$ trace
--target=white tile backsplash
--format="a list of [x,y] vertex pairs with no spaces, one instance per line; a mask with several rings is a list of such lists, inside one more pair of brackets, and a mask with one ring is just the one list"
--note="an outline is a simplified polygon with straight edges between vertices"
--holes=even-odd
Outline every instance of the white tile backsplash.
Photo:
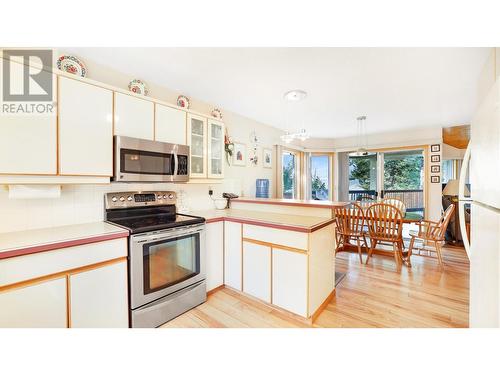
[[191,210],[202,210],[214,208],[213,203],[208,195],[208,185],[214,189],[214,196],[219,196],[223,193],[221,184],[139,184],[112,183],[104,185],[62,185],[61,196],[57,198],[25,199],[9,199],[7,190],[3,187],[0,191],[0,233],[40,228],[100,221],[104,219],[104,195],[108,192],[128,191],[169,190],[175,191],[184,190],[186,194],[186,201]]

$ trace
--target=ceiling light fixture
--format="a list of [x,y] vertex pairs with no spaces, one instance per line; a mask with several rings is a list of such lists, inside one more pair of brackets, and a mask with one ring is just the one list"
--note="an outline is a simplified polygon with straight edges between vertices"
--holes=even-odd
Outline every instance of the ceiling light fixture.
[[297,90],[292,90],[285,93],[284,96],[285,100],[290,101],[300,101],[306,98],[307,97],[307,93],[305,91],[296,89]]

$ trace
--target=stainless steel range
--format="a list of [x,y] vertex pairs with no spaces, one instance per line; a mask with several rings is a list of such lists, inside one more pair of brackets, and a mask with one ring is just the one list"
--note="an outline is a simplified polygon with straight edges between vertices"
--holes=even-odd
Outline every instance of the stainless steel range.
[[205,264],[205,218],[176,214],[176,193],[167,191],[156,192],[134,192],[108,193],[105,198],[105,215],[108,222],[127,228],[131,234],[129,241],[129,278],[130,300],[130,323],[132,327],[156,327],[192,308],[206,301]]

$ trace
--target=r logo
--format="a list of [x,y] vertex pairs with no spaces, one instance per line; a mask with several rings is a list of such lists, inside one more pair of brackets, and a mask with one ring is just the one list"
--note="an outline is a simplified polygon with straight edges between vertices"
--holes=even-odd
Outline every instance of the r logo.
[[[3,70],[2,74],[3,82],[3,102],[49,102],[53,100],[53,80],[51,71],[52,67],[52,50],[3,50]],[[47,70],[42,69],[43,66]]]

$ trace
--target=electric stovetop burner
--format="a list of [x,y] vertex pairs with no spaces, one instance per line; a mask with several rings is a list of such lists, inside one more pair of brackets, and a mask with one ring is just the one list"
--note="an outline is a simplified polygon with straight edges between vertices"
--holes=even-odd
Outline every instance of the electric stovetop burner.
[[161,191],[156,192],[132,192],[110,193],[106,194],[105,201],[106,221],[126,228],[133,234],[160,230],[195,224],[199,224],[205,222],[205,218],[176,213],[176,197],[175,192]]

